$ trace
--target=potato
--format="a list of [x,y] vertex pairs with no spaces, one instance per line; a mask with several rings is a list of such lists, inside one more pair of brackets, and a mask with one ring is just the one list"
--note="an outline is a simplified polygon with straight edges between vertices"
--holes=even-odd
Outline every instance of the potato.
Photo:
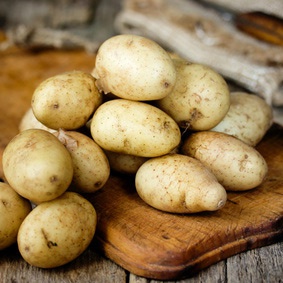
[[138,170],[136,174],[135,183],[137,192],[142,199],[148,204],[153,207],[160,210],[173,213],[194,213],[204,211],[214,211],[223,207],[226,202],[227,196],[225,189],[218,183],[216,178],[202,163],[195,159],[181,154],[170,154],[150,159],[143,164]]
[[209,67],[199,64],[189,63],[181,59],[174,59],[173,62],[174,62],[177,74],[177,79],[174,90],[170,94],[156,102],[156,106],[158,107],[171,116],[178,124],[182,128],[197,130],[207,130],[212,128],[218,124],[224,117],[228,111],[230,104],[230,93],[227,84],[222,76]]
[[109,151],[105,151],[106,156],[107,155],[111,169],[112,169],[117,172],[125,174],[135,174],[140,166],[149,158],[144,157],[131,155],[127,154],[113,152]]
[[42,129],[53,133],[57,131],[53,129],[51,129],[47,127],[37,120],[33,113],[31,106],[26,112],[22,118],[19,125],[19,131],[21,132],[28,129]]
[[23,198],[12,189],[7,183],[0,182],[0,215],[1,213],[0,222],[0,251],[10,246],[15,243],[16,244],[18,231],[21,224],[25,218],[30,212],[32,208],[31,203],[27,200]]
[[94,141],[94,140],[84,134],[74,131],[67,131],[59,130],[55,135],[65,146],[68,150],[72,158],[74,166],[74,171],[71,189],[77,192],[82,193],[91,193],[96,191],[102,188],[108,179],[110,174],[110,167],[108,159],[104,152]]
[[153,157],[166,154],[179,145],[181,139],[181,135],[179,127],[173,119],[161,110],[151,105],[141,102],[122,99],[116,99],[104,103],[97,109],[92,118],[90,131],[92,136],[96,143],[106,150],[126,154],[145,157]]
[[98,106],[102,103],[102,96],[95,85],[95,79],[90,74],[79,71],[73,71],[54,76],[47,79],[37,86],[33,94],[31,102],[31,106],[36,119],[38,120],[47,127],[53,129],[57,129],[62,128],[68,130],[72,130],[77,129],[85,125],[85,124]]
[[264,136],[272,124],[273,122],[273,117],[272,108],[263,99],[256,95],[243,92],[231,92],[231,104],[228,112],[221,122],[213,128],[212,127],[211,131],[221,132],[229,134],[234,136],[248,144],[254,146],[258,144]]
[[73,176],[73,164],[72,159],[68,151],[54,135],[47,131],[40,129],[30,129],[21,132],[12,139],[5,148],[3,154],[3,171],[7,181],[15,191],[25,198],[29,199],[35,204],[53,199],[59,196],[65,192],[71,183]]
[[268,170],[268,167],[266,162],[262,155],[254,148],[246,144],[242,141],[230,135],[223,133],[207,131],[192,133],[184,142],[182,149],[182,153],[198,159],[214,173],[218,180],[227,190],[236,191],[242,191],[252,189],[260,185],[264,180]]
[[91,203],[75,192],[65,192],[63,195],[53,200],[42,203],[35,207],[29,215],[25,219],[21,225],[19,230],[17,239],[19,251],[25,261],[34,266],[42,268],[52,268],[61,266],[73,260],[85,251],[91,242],[95,233],[97,221],[97,215],[95,210]]
[[138,35],[123,34],[112,37],[103,42],[98,51],[94,68],[92,74],[97,80],[97,85],[99,89],[105,93],[112,93],[118,97],[126,99],[143,101],[159,99],[168,95],[172,90],[175,84],[176,78],[176,72],[170,55],[160,46],[156,42]]

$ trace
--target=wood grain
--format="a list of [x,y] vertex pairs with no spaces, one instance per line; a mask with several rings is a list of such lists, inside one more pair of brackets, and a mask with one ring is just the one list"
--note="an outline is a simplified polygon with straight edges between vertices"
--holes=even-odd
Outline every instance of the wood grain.
[[0,252],[0,282],[29,283],[74,283],[78,282],[83,283],[88,283],[92,282],[99,283],[175,283],[180,283],[235,282],[264,283],[280,283],[283,276],[283,241],[276,244],[248,251],[231,257],[207,268],[192,277],[178,281],[168,281],[152,280],[127,272],[113,262],[100,255],[91,249],[89,249],[73,262],[63,267],[50,270],[46,270],[33,267],[27,264],[20,256],[15,246],[4,251]]
[[240,252],[273,243],[283,237],[283,162],[283,130],[280,126],[274,125],[260,144],[258,148],[267,161],[269,168],[269,173],[264,183],[256,189],[250,191],[237,193],[228,193],[228,202],[222,210],[210,213],[202,213],[191,215],[181,215],[165,213],[154,209],[143,202],[138,196],[134,187],[134,181],[129,178],[114,176],[109,180],[104,189],[89,197],[99,213],[99,224],[96,236],[98,246],[107,256],[126,269],[137,275],[158,279],[175,279],[190,276],[214,263]]
[[30,265],[22,259],[15,245],[3,251],[0,251],[0,281],[4,283],[10,282],[19,283],[74,283],[78,282],[82,283],[97,282],[95,283],[106,282],[121,283],[126,282],[126,272],[120,267],[109,260],[101,256],[92,249],[89,249],[78,258],[72,262],[62,267],[51,269],[42,269]]

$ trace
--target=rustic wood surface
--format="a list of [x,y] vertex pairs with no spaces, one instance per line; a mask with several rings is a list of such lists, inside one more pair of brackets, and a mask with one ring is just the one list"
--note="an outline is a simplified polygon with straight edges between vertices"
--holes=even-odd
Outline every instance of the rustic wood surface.
[[[17,132],[20,119],[30,105],[30,98],[35,87],[44,79],[58,73],[75,69],[90,71],[93,67],[95,56],[81,51],[59,51],[49,50],[33,52],[12,48],[0,54],[1,67],[0,74],[0,157],[6,144]],[[15,246],[0,252],[0,282],[101,282],[129,282],[134,283],[161,282],[140,277],[130,273],[100,254],[95,243],[81,256],[66,266],[51,270],[43,270],[30,266],[22,260]],[[228,258],[201,271],[192,277],[178,282],[282,282],[283,274],[282,268],[283,264],[283,246],[282,239],[278,237],[278,243],[268,246],[251,250]],[[277,222],[278,228],[282,227],[282,222]],[[0,177],[4,176],[0,165]],[[278,199],[282,199],[282,195],[278,195]]]
[[117,175],[112,177],[101,191],[88,197],[98,211],[99,223],[96,234],[97,246],[110,258],[135,274],[156,279],[174,279],[195,274],[199,271],[216,262],[242,251],[270,244],[282,238],[283,234],[282,222],[283,218],[283,174],[282,158],[283,152],[283,127],[274,125],[267,134],[257,148],[264,155],[269,167],[269,173],[264,183],[255,190],[238,193],[228,192],[228,200],[224,208],[217,212],[188,215],[174,215],[153,209],[144,203],[138,196],[134,187],[134,180]]

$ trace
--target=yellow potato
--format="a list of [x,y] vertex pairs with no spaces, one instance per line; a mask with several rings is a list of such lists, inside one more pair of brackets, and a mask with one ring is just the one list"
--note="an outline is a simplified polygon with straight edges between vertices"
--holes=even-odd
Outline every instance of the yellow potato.
[[49,78],[38,85],[33,94],[31,102],[31,106],[36,119],[38,120],[47,127],[53,129],[57,129],[62,128],[68,130],[77,129],[84,126],[97,107],[102,103],[102,96],[99,92],[95,84],[95,79],[90,74],[79,71],[63,73]]
[[135,174],[140,166],[149,158],[119,153],[109,151],[105,151],[109,161],[111,169],[112,169],[117,172],[125,174]]
[[31,203],[27,200],[23,198],[13,189],[6,183],[0,182],[0,216],[1,214],[0,221],[0,251],[10,246],[15,243],[16,244],[18,231],[21,224],[25,218],[30,212],[32,208]]
[[116,99],[104,103],[95,112],[92,119],[90,128],[92,137],[96,143],[106,150],[115,152],[144,157],[153,157],[166,154],[179,145],[181,138],[180,129],[174,120],[164,112],[156,107],[143,102],[133,101],[122,99]]
[[223,207],[226,202],[227,196],[225,189],[217,181],[216,177],[199,161],[191,157],[179,154],[169,154],[164,156],[150,159],[143,164],[138,170],[136,174],[135,182],[137,193],[146,203],[155,208],[163,211],[175,213],[194,213],[204,211],[214,211]]
[[219,181],[227,190],[236,191],[242,191],[252,189],[260,185],[264,180],[268,170],[268,167],[266,162],[262,155],[254,148],[248,145],[242,141],[230,135],[223,133],[207,131],[195,133],[188,137],[184,142],[182,149],[182,153],[193,157],[199,160],[212,171]]
[[34,203],[38,203],[56,198],[62,194],[68,189],[73,177],[73,164],[72,159],[68,151],[60,141],[50,132],[40,129],[30,129],[21,132],[10,141],[3,152],[3,172],[8,182],[15,191],[25,198],[29,199]]
[[101,147],[96,144],[94,140],[84,134],[74,131],[66,131],[60,130],[55,135],[65,146],[68,150],[72,158],[74,166],[74,171],[71,189],[81,193],[91,193],[96,191],[102,188],[108,179],[110,174],[110,168],[108,159]]
[[177,79],[174,90],[170,94],[156,102],[156,106],[163,110],[173,118],[177,122],[180,127],[195,130],[207,130],[212,128],[218,124],[224,117],[228,111],[230,104],[230,93],[227,84],[222,76],[210,68],[200,64],[189,63],[181,59],[174,59],[173,62],[174,62],[177,74]]
[[272,109],[263,99],[256,95],[243,92],[231,92],[231,104],[228,112],[219,124],[210,130],[212,131],[221,132],[229,134],[238,138],[239,139],[252,146],[254,146],[258,144],[271,126],[273,122],[273,116]]
[[146,100],[153,100],[163,98],[171,92],[175,84],[176,78],[176,72],[170,55],[160,46],[155,42],[147,38],[138,35],[122,34],[110,38],[103,42],[98,51],[96,58],[95,66],[92,74],[97,80],[97,85],[99,89],[105,93],[111,93],[118,97],[133,100],[145,101]]
[[57,131],[53,129],[51,129],[47,127],[37,120],[33,113],[32,108],[29,108],[24,115],[21,120],[19,126],[19,131],[21,132],[28,129],[42,129],[53,133]]
[[91,203],[75,192],[67,192],[56,199],[42,203],[35,207],[29,215],[25,219],[21,225],[17,236],[18,247],[21,254],[25,261],[34,266],[44,268],[54,268],[65,264],[75,259],[88,247],[94,236],[97,222],[97,215],[95,210]]

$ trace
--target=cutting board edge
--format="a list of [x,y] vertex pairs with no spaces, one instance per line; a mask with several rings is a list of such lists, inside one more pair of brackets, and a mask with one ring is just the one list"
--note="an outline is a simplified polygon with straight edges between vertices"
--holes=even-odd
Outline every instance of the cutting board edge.
[[[189,260],[177,266],[171,265],[161,265],[150,263],[145,265],[144,260],[139,264],[135,255],[132,256],[134,264],[129,265],[129,255],[122,252],[109,242],[105,241],[96,234],[94,240],[96,249],[106,257],[128,271],[138,276],[158,280],[178,280],[194,276],[199,272],[220,261],[226,259],[239,253],[273,244],[278,242],[283,241],[283,226],[281,230],[267,231],[263,233],[253,235],[230,242],[219,248],[219,247],[204,253],[198,258]],[[149,268],[145,268],[146,265]]]

